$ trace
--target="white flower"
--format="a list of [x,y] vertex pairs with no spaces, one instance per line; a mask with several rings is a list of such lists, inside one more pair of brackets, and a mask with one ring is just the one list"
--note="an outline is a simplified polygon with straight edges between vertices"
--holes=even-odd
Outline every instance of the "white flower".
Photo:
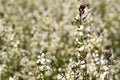
[[103,65],[107,63],[108,61],[104,59],[102,59],[101,61],[101,65],[102,63]]
[[88,73],[90,73],[90,74],[96,71],[96,67],[95,63],[92,62],[91,64],[87,65],[88,69]]
[[50,70],[50,66],[46,66],[46,70]]
[[100,80],[104,80],[104,79],[108,73],[109,72],[105,72],[100,75]]
[[4,70],[5,65],[0,65],[0,72],[2,72],[3,68]]
[[80,16],[79,18],[79,13],[75,18],[75,20],[79,20]]
[[81,61],[81,64],[85,64],[85,61]]
[[44,71],[44,66],[40,66],[39,69],[42,71]]
[[85,68],[85,65],[81,65],[81,68]]
[[50,63],[51,62],[50,59],[46,59],[46,62]]
[[79,42],[79,40],[80,39],[76,38],[76,41]]
[[103,68],[106,72],[109,68],[107,66],[103,66]]
[[100,64],[100,61],[97,61],[96,64]]
[[81,24],[79,30],[83,30],[84,28],[83,24],[82,26]]
[[97,61],[100,59],[98,58],[93,59],[96,61]]
[[85,48],[85,46],[80,46],[82,47],[78,48],[79,51],[83,51]]
[[46,63],[46,59],[42,58],[41,60],[41,64],[45,64]]
[[42,53],[41,57],[44,57],[45,55],[46,54]]
[[79,32],[79,35],[82,36],[83,36],[83,32]]
[[62,77],[59,73],[57,76],[57,78],[58,80],[62,79]]
[[13,77],[9,77],[9,80],[14,80],[14,78]]

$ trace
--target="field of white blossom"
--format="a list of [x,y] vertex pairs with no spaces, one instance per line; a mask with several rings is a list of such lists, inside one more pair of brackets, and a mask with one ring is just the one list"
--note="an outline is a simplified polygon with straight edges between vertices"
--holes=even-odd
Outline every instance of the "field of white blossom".
[[120,80],[120,0],[0,0],[0,80]]

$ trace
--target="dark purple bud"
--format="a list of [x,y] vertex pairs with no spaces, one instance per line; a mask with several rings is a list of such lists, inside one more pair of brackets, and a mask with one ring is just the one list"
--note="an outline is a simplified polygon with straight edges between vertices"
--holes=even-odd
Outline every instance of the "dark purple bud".
[[83,13],[84,15],[84,11],[85,7],[87,7],[90,5],[88,4],[83,4],[85,5],[80,5],[79,9],[80,15],[79,13],[80,17]]
[[85,5],[81,5],[80,4],[79,11],[84,10],[86,6]]
[[96,80],[96,78],[92,77],[92,79],[90,80]]
[[85,53],[81,55],[80,56],[79,58],[81,61],[84,60],[87,54],[88,53]]
[[78,67],[77,66],[74,66],[71,68],[75,73]]
[[106,59],[109,59],[112,55],[113,54],[109,51],[106,51],[105,54]]

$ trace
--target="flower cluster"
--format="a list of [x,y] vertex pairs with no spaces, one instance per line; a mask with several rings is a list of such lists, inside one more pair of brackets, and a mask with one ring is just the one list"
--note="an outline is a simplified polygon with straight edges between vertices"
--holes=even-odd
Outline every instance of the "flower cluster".
[[[75,31],[76,39],[76,50],[77,50],[76,54],[77,58],[77,62],[73,62],[75,63],[73,64],[72,65],[70,61],[71,66],[68,67],[71,67],[71,72],[68,72],[69,76],[66,78],[69,80],[114,80],[115,73],[110,70],[115,64],[115,62],[111,58],[113,55],[112,51],[110,49],[106,49],[104,45],[104,44],[106,40],[103,38],[108,38],[102,34],[104,34],[103,31],[105,29],[98,28],[101,30],[97,31],[96,31],[95,27],[94,22],[90,15],[92,15],[89,12],[88,7],[86,7],[84,6],[85,5],[81,5],[79,9],[79,11],[81,7],[83,11],[84,10],[84,13],[81,14],[81,10],[80,12],[80,16],[77,16],[80,18],[77,18],[80,23],[80,25],[77,25],[76,32]],[[83,10],[83,6],[85,7]],[[87,19],[86,20],[86,21],[83,20]],[[114,68],[113,70],[115,71]],[[85,13],[85,15],[83,14]],[[84,19],[83,17],[84,15]],[[89,17],[87,17],[88,15]],[[93,23],[91,23],[92,21]]]
[[[98,79],[120,80],[120,57],[119,59],[120,53],[120,26],[120,4],[119,6],[120,0],[54,0],[54,6],[53,4],[53,0],[0,0],[0,80],[84,80],[100,80]],[[76,18],[76,14],[78,14]]]
[[48,75],[47,76],[51,75],[51,71],[52,73],[51,68],[51,60],[45,57],[47,56],[43,53],[42,52],[41,56],[38,56],[38,59],[36,63],[37,63],[38,67],[38,71],[40,71],[39,75],[41,75],[37,77],[41,77],[39,78],[44,79],[44,75]]

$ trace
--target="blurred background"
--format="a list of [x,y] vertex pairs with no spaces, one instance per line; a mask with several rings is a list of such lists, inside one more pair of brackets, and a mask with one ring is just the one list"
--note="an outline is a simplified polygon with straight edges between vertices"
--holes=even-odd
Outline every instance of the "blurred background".
[[14,80],[13,77],[15,77],[15,80],[40,80],[36,62],[37,60],[37,56],[41,55],[41,53],[43,53],[47,54],[49,58],[53,60],[53,62],[52,66],[55,68],[55,72],[54,72],[47,78],[46,76],[46,80],[52,80],[52,77],[56,76],[58,72],[57,69],[60,68],[64,68],[69,62],[69,58],[74,56],[75,50],[75,38],[74,34],[76,26],[72,24],[73,21],[77,14],[79,13],[78,8],[80,4],[89,4],[92,9],[93,17],[95,19],[96,29],[100,27],[105,28],[107,33],[104,35],[108,35],[108,41],[105,43],[113,50],[115,57],[116,60],[120,60],[120,0],[0,0],[0,80]]

